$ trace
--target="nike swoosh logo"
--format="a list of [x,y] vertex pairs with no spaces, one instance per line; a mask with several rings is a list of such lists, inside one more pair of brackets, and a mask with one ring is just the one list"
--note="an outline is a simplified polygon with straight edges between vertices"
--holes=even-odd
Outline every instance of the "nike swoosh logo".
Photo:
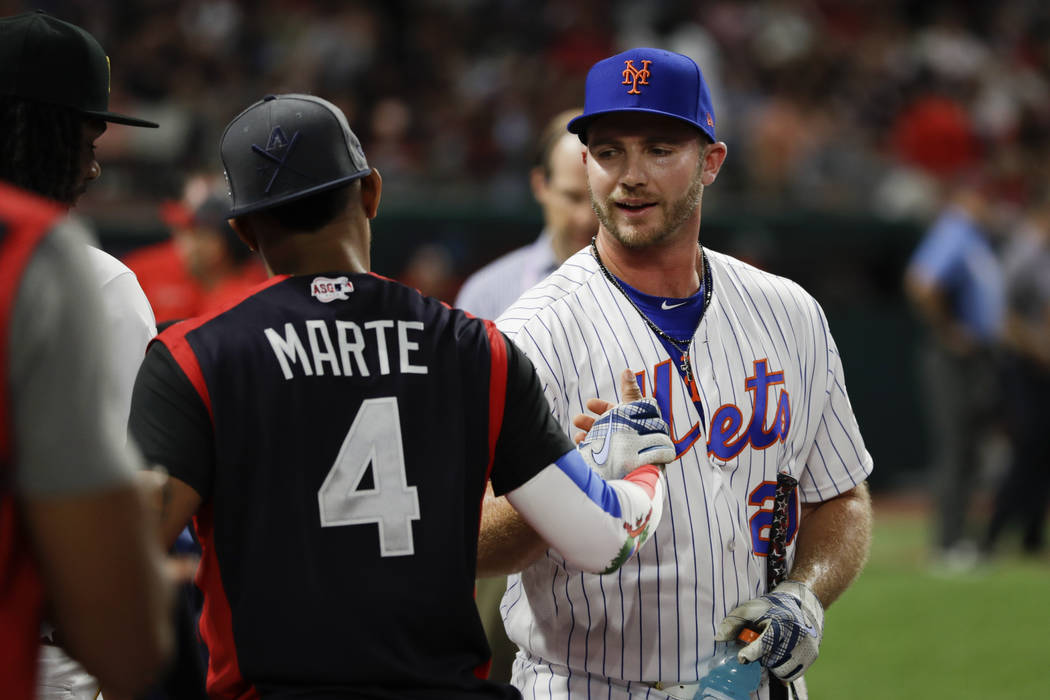
[[676,304],[671,305],[670,306],[666,300],[662,302],[661,307],[662,310],[670,310],[681,306],[688,303],[684,301]]
[[607,433],[604,437],[604,441],[600,449],[596,451],[592,449],[592,455],[596,464],[600,465],[604,465],[610,453],[611,447],[611,433]]

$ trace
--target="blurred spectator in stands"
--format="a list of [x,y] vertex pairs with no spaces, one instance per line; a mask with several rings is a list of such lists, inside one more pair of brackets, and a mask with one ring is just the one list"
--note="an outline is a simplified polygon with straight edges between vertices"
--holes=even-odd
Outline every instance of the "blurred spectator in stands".
[[[105,146],[109,182],[100,186],[90,216],[106,217],[116,197],[160,199],[191,170],[210,167],[218,127],[230,118],[221,105],[283,88],[326,93],[366,127],[360,137],[367,146],[375,140],[393,163],[411,174],[406,185],[419,203],[454,194],[461,201],[502,203],[503,190],[491,186],[516,178],[538,125],[550,111],[573,104],[588,65],[620,46],[649,43],[703,58],[702,64],[732,67],[710,77],[718,104],[726,104],[722,128],[731,147],[772,161],[756,175],[730,167],[722,176],[744,198],[775,194],[774,206],[797,207],[801,194],[807,207],[857,208],[884,213],[867,193],[875,162],[891,166],[896,152],[885,141],[904,110],[902,137],[914,136],[913,125],[943,119],[970,123],[981,136],[998,137],[1012,129],[1021,106],[1050,107],[1050,60],[1044,47],[1050,15],[1042,3],[1010,1],[999,3],[861,3],[760,0],[750,3],[612,3],[585,2],[489,3],[484,13],[464,11],[477,3],[416,0],[394,3],[287,2],[263,4],[250,12],[233,0],[92,4],[77,0],[50,0],[52,11],[84,20],[116,54],[129,57],[129,69],[114,77],[111,102],[143,108],[165,124],[165,132],[146,139],[129,130]],[[949,114],[920,88],[925,77],[960,88],[950,96],[962,114]],[[916,213],[916,188],[895,173],[883,182]],[[802,126],[780,132],[780,117]],[[918,150],[938,149],[934,140],[918,142]]]
[[1011,236],[1004,251],[1003,268],[1006,283],[1005,364],[1005,408],[1012,439],[1012,452],[1009,466],[996,494],[993,511],[982,545],[985,555],[993,554],[1006,527],[1013,522],[1021,526],[1022,534],[1022,550],[1027,554],[1038,554],[1046,549],[1045,525],[1050,487],[1050,417],[1044,405],[1050,393],[1050,191],[1038,201],[1022,224]]
[[[173,236],[165,240],[136,249],[124,257],[123,261],[135,274],[152,307],[159,325],[194,316],[201,306],[201,291],[190,274],[185,260],[176,240]],[[162,218],[168,226],[174,228],[176,219],[184,214],[172,202],[162,204]]]
[[450,252],[445,246],[439,243],[434,243],[421,246],[415,249],[397,278],[401,282],[416,289],[422,294],[449,303],[454,297],[460,281],[456,276]]
[[597,231],[597,221],[591,206],[582,154],[583,148],[579,138],[566,130],[568,122],[582,112],[577,109],[560,113],[548,122],[538,141],[529,178],[533,194],[542,209],[544,227],[536,241],[506,254],[477,271],[466,280],[456,300],[456,306],[483,318],[494,319],[524,292],[559,267],[567,258],[588,244]]
[[205,313],[240,299],[246,290],[263,282],[268,278],[261,261],[237,236],[228,223],[229,199],[224,186],[220,188],[213,187],[195,208],[185,210],[185,218],[173,226],[173,234],[189,273],[200,290],[200,313]]
[[973,177],[954,192],[940,216],[927,231],[907,266],[904,289],[927,332],[918,363],[919,384],[927,406],[933,460],[929,472],[934,514],[935,561],[955,570],[975,565],[978,551],[967,530],[969,509],[977,482],[981,446],[996,404],[998,388],[994,351],[1003,325],[1004,293],[1001,268],[992,246],[995,208],[987,178]]
[[267,275],[259,259],[237,237],[227,223],[229,203],[224,184],[214,178],[199,176],[188,180],[182,202],[166,202],[161,215],[173,234],[170,239],[132,252],[125,259],[125,263],[136,273],[160,323],[196,316],[236,300],[246,290],[264,281]]
[[981,146],[974,131],[969,114],[961,102],[944,95],[928,93],[921,95],[905,108],[898,117],[890,135],[901,161],[918,166],[935,175],[948,176],[974,165],[981,154]]

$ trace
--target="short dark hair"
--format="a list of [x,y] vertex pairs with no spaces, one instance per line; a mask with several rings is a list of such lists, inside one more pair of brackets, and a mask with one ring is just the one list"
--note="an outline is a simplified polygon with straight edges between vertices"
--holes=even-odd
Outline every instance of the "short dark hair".
[[567,127],[569,121],[582,114],[582,110],[574,109],[564,111],[556,115],[546,124],[537,141],[534,152],[533,165],[542,169],[545,180],[549,180],[551,175],[551,155],[555,147],[562,137],[569,134]]
[[360,186],[360,179],[348,182],[344,185],[294,200],[285,204],[247,214],[246,216],[257,215],[271,219],[283,228],[296,231],[315,232],[336,218],[348,205],[352,188]]
[[83,116],[74,109],[27,100],[13,96],[0,96],[0,178],[22,188],[65,204],[72,204],[76,197],[76,189],[80,175],[80,153],[83,136]]

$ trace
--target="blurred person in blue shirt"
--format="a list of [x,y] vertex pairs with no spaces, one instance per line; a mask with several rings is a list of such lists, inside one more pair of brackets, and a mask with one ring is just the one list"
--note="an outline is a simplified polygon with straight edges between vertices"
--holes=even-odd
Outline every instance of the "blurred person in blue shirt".
[[976,563],[976,547],[967,534],[968,513],[977,482],[981,442],[996,404],[998,386],[995,353],[1004,318],[1005,303],[1003,274],[992,241],[995,206],[987,181],[978,177],[957,190],[914,251],[905,275],[905,292],[928,332],[921,350],[919,384],[927,406],[933,460],[930,473],[934,512],[934,545],[939,562],[954,568],[966,568]]

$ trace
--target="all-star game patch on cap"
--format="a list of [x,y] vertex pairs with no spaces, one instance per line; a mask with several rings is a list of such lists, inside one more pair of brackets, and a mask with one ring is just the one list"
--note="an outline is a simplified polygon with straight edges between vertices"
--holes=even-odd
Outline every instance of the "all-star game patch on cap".
[[568,131],[579,135],[584,142],[587,127],[594,118],[605,114],[627,111],[652,113],[672,117],[686,122],[697,128],[714,143],[715,139],[715,119],[710,93],[700,69],[692,59],[684,55],[654,48],[636,48],[597,62],[590,70],[586,79],[584,113],[568,124]]
[[351,130],[342,111],[326,100],[306,94],[269,95],[252,105],[232,120],[222,135],[220,149],[232,201],[230,216],[234,217],[284,204],[327,190],[368,175],[371,171],[358,138]]
[[0,18],[0,94],[70,108],[82,114],[106,121],[134,126],[157,128],[157,123],[109,111],[110,75],[110,62],[102,47],[93,36],[81,28],[40,11],[36,11]]

